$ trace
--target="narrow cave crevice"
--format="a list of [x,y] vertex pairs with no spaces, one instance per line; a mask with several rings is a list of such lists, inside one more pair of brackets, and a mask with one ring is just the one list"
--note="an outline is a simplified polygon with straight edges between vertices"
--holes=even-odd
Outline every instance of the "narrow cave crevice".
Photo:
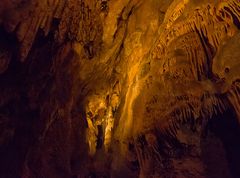
[[[9,60],[7,66],[7,70],[1,71],[0,79],[0,83],[4,83],[2,82],[6,83],[1,85],[1,86],[15,84],[19,84],[19,80],[21,80],[22,69],[23,65],[18,59],[17,61],[18,42],[14,34],[11,34],[7,33],[3,26],[0,26],[0,60],[7,59]],[[9,57],[5,56],[4,58],[4,53],[5,54],[7,53],[11,54]],[[3,62],[1,61],[0,61],[1,63]]]
[[223,114],[218,115],[213,117],[209,122],[207,126],[208,130],[207,138],[202,141],[202,153],[203,161],[206,166],[206,173],[208,176],[208,178],[228,178],[226,177],[233,178],[240,178],[240,171],[238,165],[240,165],[240,139],[239,141],[240,135],[240,131],[237,119],[233,111],[229,109]]

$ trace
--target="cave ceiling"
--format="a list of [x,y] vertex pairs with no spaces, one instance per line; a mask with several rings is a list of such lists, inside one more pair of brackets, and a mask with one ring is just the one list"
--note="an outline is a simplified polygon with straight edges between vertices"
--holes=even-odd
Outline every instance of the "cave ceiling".
[[234,150],[240,149],[240,126],[240,14],[240,0],[235,0],[33,0],[0,0],[0,178],[75,178],[96,177],[185,178],[240,178],[239,166],[240,162],[234,161],[240,159],[240,154],[227,157],[228,151],[235,154]]

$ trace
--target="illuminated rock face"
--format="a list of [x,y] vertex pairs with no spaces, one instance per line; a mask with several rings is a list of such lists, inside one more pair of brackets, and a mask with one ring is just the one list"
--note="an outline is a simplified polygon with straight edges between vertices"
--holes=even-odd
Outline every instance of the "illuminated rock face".
[[231,178],[240,177],[239,167],[240,159],[239,125],[240,119],[240,54],[239,49],[240,41],[240,0],[199,1],[194,0],[31,0],[1,0],[0,5],[0,150],[0,178],[65,178],[88,177],[118,177],[201,178]]

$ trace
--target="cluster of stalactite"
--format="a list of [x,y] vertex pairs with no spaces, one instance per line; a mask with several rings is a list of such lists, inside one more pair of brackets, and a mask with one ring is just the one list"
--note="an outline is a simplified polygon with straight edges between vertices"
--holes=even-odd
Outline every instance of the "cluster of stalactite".
[[[219,91],[221,87],[216,85],[224,85],[218,75],[219,74],[212,70],[213,62],[218,63],[218,59],[216,55],[221,50],[220,45],[221,45],[238,33],[239,23],[239,1],[229,1],[210,4],[206,3],[198,5],[201,7],[193,10],[187,8],[186,4],[172,4],[176,6],[170,6],[167,14],[161,28],[164,32],[160,34],[156,47],[152,52],[153,59],[161,61],[160,76],[164,82],[166,95],[170,91],[170,96],[173,95],[175,103],[168,103],[174,110],[174,106],[179,109],[183,108],[182,113],[184,117],[194,115],[196,119],[205,112],[206,116],[210,116],[217,112],[225,109],[224,102],[221,96],[228,91]],[[184,94],[196,105],[184,102],[185,106],[181,107],[180,100],[177,98],[184,98]],[[192,86],[190,88],[184,91],[174,92],[174,87],[178,85],[184,87]],[[191,111],[187,108],[192,108],[196,111]],[[167,112],[172,113],[169,109],[165,109]],[[162,103],[161,98],[157,103]],[[233,81],[229,81],[231,86]],[[148,103],[151,107],[152,102]],[[164,112],[160,111],[157,115]],[[160,106],[162,110],[165,107]],[[226,66],[227,70],[231,70]],[[183,10],[185,6],[186,10]]]
[[[5,3],[6,2],[1,2],[1,6],[7,8],[2,10],[3,15],[2,16],[7,18],[1,19],[3,25],[8,32],[15,32],[19,43],[19,58],[23,61],[26,59],[32,46],[36,36],[39,30],[43,30],[45,37],[50,33],[48,32],[55,30],[55,40],[61,43],[71,40],[78,41],[84,46],[87,58],[93,58],[97,51],[100,47],[101,43],[102,29],[101,18],[100,14],[102,11],[102,2],[98,1],[86,1],[86,2],[82,0],[78,1],[54,0],[46,0],[42,1],[32,0],[28,2],[21,1]],[[52,29],[54,23],[59,24],[57,29]],[[105,2],[105,6],[107,6],[107,2]]]
[[[169,8],[165,16],[165,18],[160,28],[160,34],[155,47],[151,53],[153,60],[159,60],[158,76],[153,76],[155,82],[152,86],[161,83],[159,93],[151,94],[146,104],[146,110],[144,116],[143,125],[141,131],[145,130],[146,135],[156,133],[157,129],[161,134],[160,136],[155,136],[154,140],[163,138],[175,140],[179,134],[178,130],[182,124],[188,123],[192,125],[192,129],[197,126],[194,124],[201,122],[204,129],[208,120],[232,107],[239,119],[239,91],[237,79],[238,75],[236,71],[232,78],[225,76],[232,70],[236,70],[239,64],[236,60],[232,60],[231,54],[225,52],[224,61],[229,61],[223,63],[218,55],[223,48],[221,47],[230,39],[237,38],[239,31],[239,19],[240,21],[239,1],[231,0],[233,1],[226,1],[207,3],[198,2],[198,7],[194,9],[190,8],[191,1],[174,1]],[[159,147],[159,142],[153,142],[147,140],[146,144],[155,148]],[[143,151],[142,155],[138,156],[139,162],[144,162],[146,158],[145,151]],[[226,66],[216,67],[219,63]],[[238,42],[232,42],[236,47]],[[172,148],[177,144],[171,144]],[[145,172],[145,176],[149,174]],[[159,155],[154,153],[153,155]]]

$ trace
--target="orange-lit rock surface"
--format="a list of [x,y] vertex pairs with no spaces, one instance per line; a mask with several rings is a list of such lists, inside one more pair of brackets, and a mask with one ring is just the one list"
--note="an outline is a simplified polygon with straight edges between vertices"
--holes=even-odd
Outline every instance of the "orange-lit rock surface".
[[111,178],[133,177],[150,178],[240,178],[240,151],[240,49],[240,0],[66,0],[0,0],[0,178]]

